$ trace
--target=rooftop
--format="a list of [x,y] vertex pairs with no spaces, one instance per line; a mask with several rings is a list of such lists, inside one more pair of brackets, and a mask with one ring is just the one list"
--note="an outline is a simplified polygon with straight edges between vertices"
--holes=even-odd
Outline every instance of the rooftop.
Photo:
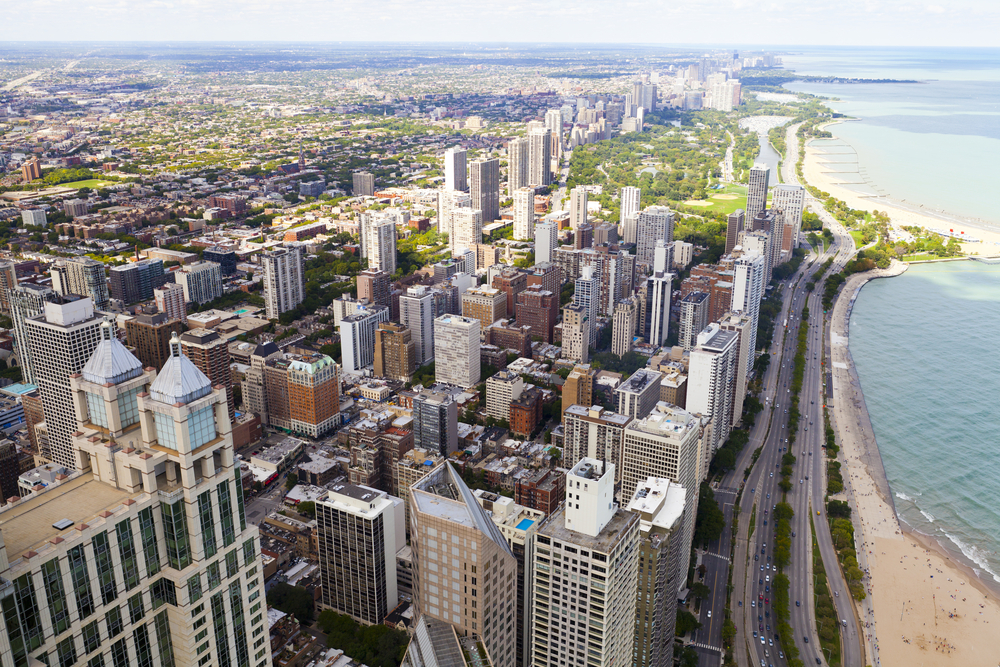
[[[92,474],[83,474],[8,507],[0,515],[0,528],[7,551],[12,561],[33,547],[37,547],[61,534],[65,534],[75,526],[79,526],[105,509],[112,509],[127,499],[140,494],[132,494],[96,480]],[[73,522],[68,528],[58,529],[52,525],[63,520]]]
[[631,421],[632,417],[619,414],[605,409],[600,405],[596,405],[589,407],[574,404],[567,408],[566,413],[585,420],[593,422],[600,422],[617,425],[623,427]]
[[617,391],[635,393],[640,393],[650,385],[658,382],[660,375],[658,372],[647,369],[638,369],[628,380],[618,387]]
[[683,514],[686,496],[686,492],[683,486],[664,478],[649,477],[646,482],[639,482],[635,495],[627,507],[628,510],[640,514],[643,528],[651,526],[667,530],[674,527]]
[[658,402],[656,406],[648,416],[641,420],[635,420],[628,426],[629,430],[636,430],[651,434],[677,438],[682,438],[691,429],[697,426],[699,422],[688,412],[680,408],[664,402]]
[[547,536],[554,540],[569,543],[578,547],[607,554],[613,550],[617,541],[627,533],[627,528],[634,522],[640,520],[637,514],[621,509],[617,509],[611,519],[595,538],[565,527],[565,504],[561,504],[557,510],[553,512],[539,529],[538,534]]

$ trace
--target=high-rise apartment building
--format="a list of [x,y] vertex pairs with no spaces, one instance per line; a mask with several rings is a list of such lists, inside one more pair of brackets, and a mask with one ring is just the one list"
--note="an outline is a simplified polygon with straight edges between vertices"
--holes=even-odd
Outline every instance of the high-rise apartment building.
[[752,370],[755,362],[756,338],[756,333],[759,321],[760,305],[766,285],[764,281],[765,275],[765,258],[755,253],[745,252],[735,259],[731,311],[739,312],[749,317],[751,321],[748,344],[750,353],[746,361],[745,373],[749,374]]
[[125,330],[128,343],[135,349],[135,355],[144,366],[156,369],[162,368],[170,356],[170,350],[169,343],[173,334],[180,333],[183,327],[180,321],[170,319],[165,313],[158,313],[153,315],[139,315],[125,322]]
[[187,310],[184,289],[182,285],[175,283],[166,283],[162,287],[154,289],[154,297],[156,305],[158,311],[165,314],[171,319],[178,319],[185,323],[187,322]]
[[535,225],[535,231],[534,235],[535,245],[535,258],[536,264],[547,263],[551,263],[554,258],[554,252],[558,245],[558,227],[556,222],[552,221],[544,221]]
[[589,321],[590,315],[589,309],[580,305],[572,304],[563,308],[562,336],[562,358],[582,364],[588,363],[591,325]]
[[581,226],[587,223],[588,197],[588,193],[586,187],[582,186],[577,186],[572,189],[570,193],[570,222],[571,228],[575,231]]
[[545,126],[550,132],[552,143],[552,157],[553,161],[557,161],[561,158],[563,142],[562,140],[563,134],[563,117],[560,109],[549,109],[545,115]]
[[266,307],[266,318],[275,320],[283,313],[297,307],[304,299],[304,265],[303,252],[301,246],[288,246],[275,249],[262,254],[261,259],[264,269],[264,295]]
[[482,242],[482,233],[484,216],[479,209],[465,207],[454,209],[451,214],[451,230],[449,238],[449,246],[452,254],[455,255],[461,251],[471,249],[475,247]]
[[209,379],[214,387],[225,387],[227,404],[230,420],[235,421],[235,402],[233,392],[233,382],[228,349],[228,341],[213,330],[198,328],[186,332],[180,336],[182,353]]
[[529,149],[529,163],[528,186],[532,187],[545,186],[551,184],[551,131],[546,128],[534,128],[528,133]]
[[451,395],[445,392],[425,389],[414,396],[412,413],[414,422],[414,447],[431,452],[446,458],[457,449],[457,403]]
[[405,294],[400,296],[400,318],[403,325],[410,329],[415,345],[417,366],[422,365],[434,359],[434,299],[433,294],[426,286],[415,286],[407,289]]
[[709,456],[713,455],[726,440],[731,430],[733,421],[732,408],[737,375],[738,336],[735,332],[723,330],[713,321],[698,335],[697,346],[690,354],[687,401],[687,410],[712,418],[712,425],[705,450]]
[[619,301],[615,308],[613,319],[612,344],[612,354],[622,357],[632,350],[632,343],[639,317],[639,306],[637,297],[631,296]]
[[627,509],[640,517],[640,566],[638,574],[636,621],[632,664],[653,667],[671,667],[673,663],[673,650],[676,621],[674,606],[666,603],[673,599],[687,573],[680,569],[683,553],[690,551],[690,544],[684,542],[683,522],[687,491],[682,485],[665,478],[650,477],[638,486]]
[[528,186],[529,178],[529,139],[521,137],[511,138],[508,144],[508,193],[511,198],[517,190]]
[[339,366],[328,356],[320,353],[304,350],[268,356],[263,368],[267,423],[273,427],[318,438],[335,429],[340,423],[340,379]]
[[163,261],[159,259],[146,259],[123,265],[110,267],[110,274],[111,297],[127,305],[138,302],[152,299],[154,289],[163,285],[166,279],[163,266]]
[[646,368],[640,368],[616,388],[615,393],[617,401],[617,413],[637,419],[642,419],[654,409],[659,399],[659,387],[662,376],[659,372]]
[[339,328],[341,337],[343,369],[347,372],[359,372],[373,365],[376,345],[376,330],[379,324],[389,321],[389,308],[385,306],[377,306],[368,306],[356,313],[342,319]]
[[[667,244],[673,243],[674,213],[664,206],[650,206],[637,214],[636,229],[636,253],[637,261],[652,265],[654,261],[654,254],[658,241],[663,241]],[[670,268],[668,264],[666,271]]]
[[110,303],[110,295],[105,274],[105,267],[103,263],[90,258],[75,257],[63,260],[57,260],[53,265],[51,272],[53,289],[61,295],[66,296],[72,294],[91,298],[95,310],[108,310]]
[[403,325],[382,322],[375,331],[374,372],[376,376],[408,383],[415,372],[416,364],[416,344],[412,338],[412,332]]
[[540,337],[542,341],[548,343],[552,341],[554,327],[558,316],[559,292],[554,292],[537,288],[529,288],[517,295],[516,320],[520,326],[528,326],[531,330],[531,335]]
[[724,254],[729,255],[738,243],[740,232],[744,231],[745,221],[745,213],[744,209],[738,209],[727,216],[727,230],[725,250]]
[[220,265],[213,262],[199,261],[185,266],[175,273],[177,283],[182,286],[185,301],[198,304],[206,303],[222,296],[222,277]]
[[202,260],[219,264],[221,275],[228,276],[234,275],[237,271],[238,258],[235,249],[231,247],[219,246],[205,248],[202,254]]
[[749,173],[748,189],[746,213],[746,221],[753,221],[758,214],[766,210],[769,176],[769,170],[767,166],[763,164],[754,164]]
[[[620,218],[619,223],[624,231],[628,223],[626,221],[639,213],[640,209],[641,189],[637,187],[627,186],[621,188],[619,195],[620,197]],[[631,222],[633,233],[631,239],[623,239],[625,243],[635,243],[634,229],[635,221],[634,217]]]
[[782,220],[782,234],[781,251],[789,256],[793,249],[798,246],[798,242],[805,202],[805,190],[801,185],[791,184],[778,184],[773,187],[772,209],[780,212]]
[[368,172],[355,172],[353,175],[353,189],[352,191],[354,196],[373,196],[375,191],[374,175]]
[[660,240],[654,250],[653,274],[646,280],[645,300],[645,332],[650,344],[656,346],[665,346],[669,332],[669,323],[671,304],[671,286],[673,274],[669,273],[666,244]]
[[743,313],[730,313],[726,314],[719,322],[720,328],[724,331],[731,331],[736,333],[738,337],[736,353],[736,374],[732,396],[733,405],[731,411],[733,426],[738,425],[741,420],[749,376],[753,369],[753,360],[755,356],[752,346],[752,331],[755,335],[756,330],[750,317]]
[[357,275],[357,295],[359,300],[365,299],[372,304],[391,307],[391,279],[387,272],[374,269],[366,269]]
[[606,464],[614,464],[617,478],[616,484],[621,482],[623,440],[625,427],[632,421],[632,417],[607,410],[598,405],[593,406],[577,404],[569,406],[565,411],[563,418],[564,433],[562,466],[571,468],[584,458],[597,459]]
[[514,314],[516,310],[517,296],[527,288],[528,281],[526,273],[518,269],[511,267],[504,267],[500,272],[492,276],[492,280],[490,284],[495,288],[499,289],[505,293],[507,297],[507,314]]
[[691,350],[697,345],[697,335],[708,325],[709,293],[695,291],[688,294],[680,300],[680,317],[678,343],[684,350]]
[[482,213],[482,219],[488,223],[492,223],[500,218],[500,170],[498,158],[478,158],[469,163],[469,168],[471,185],[472,209],[479,209]]
[[507,317],[506,305],[507,301],[506,294],[498,289],[484,285],[468,289],[461,295],[462,315],[467,318],[479,320],[482,330],[499,320]]
[[464,149],[453,147],[446,150],[444,156],[445,187],[450,190],[464,191],[468,189],[467,176],[467,151]]
[[101,319],[95,315],[91,300],[87,297],[67,296],[56,302],[45,302],[43,314],[26,318],[25,328],[36,381],[43,401],[49,450],[41,454],[58,464],[76,470],[77,462],[73,450],[71,434],[77,430],[70,380],[71,375],[80,371],[90,358],[100,339]]
[[380,625],[397,603],[397,581],[396,552],[406,545],[405,530],[405,512],[402,500],[389,496],[386,492],[351,484],[336,484],[326,496],[316,502],[317,544],[322,586],[321,605],[367,625]]
[[47,227],[47,217],[46,212],[42,209],[25,209],[21,211],[22,217],[22,223],[26,226],[34,226]]
[[386,272],[392,275],[396,269],[396,217],[385,211],[366,212],[362,212],[359,227],[359,231],[361,250],[361,256],[368,259],[368,267]]
[[[633,498],[649,477],[665,478],[678,483],[686,489],[698,489],[707,466],[702,450],[702,427],[699,419],[683,409],[660,402],[650,415],[640,420],[633,420],[626,428],[624,439],[622,485],[620,493],[622,498]],[[690,557],[690,546],[693,540],[698,494],[694,492],[686,494],[683,521],[683,545],[679,569],[681,576],[677,583],[678,589],[685,585]]]
[[573,405],[590,406],[594,403],[593,396],[594,382],[598,371],[585,364],[577,364],[567,377],[563,385],[561,400],[561,416],[564,416],[568,408]]
[[10,314],[14,336],[15,350],[22,373],[23,383],[36,384],[34,366],[27,333],[26,322],[28,318],[40,315],[44,312],[44,306],[46,302],[54,301],[57,297],[55,292],[47,287],[32,283],[24,283],[16,287],[7,294],[10,305]]
[[768,233],[768,264],[771,270],[781,262],[782,251],[781,244],[783,232],[783,228],[782,217],[778,211],[773,209],[763,211],[756,216],[753,221],[753,230],[757,232]]
[[539,527],[536,539],[535,584],[533,607],[532,667],[584,667],[591,665],[622,667],[632,665],[639,555],[639,515],[620,508],[614,501],[614,464],[584,457],[567,475],[566,502]]
[[[771,236],[769,232],[757,230],[744,232],[740,237],[740,244],[744,253],[751,254],[756,254],[766,258],[771,257]],[[763,282],[765,289],[770,283],[772,270],[768,261],[764,262]]]
[[512,192],[513,204],[513,239],[532,239],[535,233],[534,192],[533,188],[524,187]]
[[479,320],[450,314],[446,314],[434,319],[434,340],[435,378],[437,382],[454,385],[463,388],[474,387],[480,380],[480,339],[481,325]]
[[516,596],[511,595],[517,574],[517,561],[505,538],[450,463],[443,463],[410,487],[410,528],[413,559],[414,616],[435,618],[453,626],[460,636],[479,635],[495,667],[515,667],[518,663],[516,652],[517,623],[521,620],[516,617]]
[[519,374],[506,370],[501,370],[486,380],[486,414],[497,420],[510,421],[511,403],[519,398],[524,388],[524,382]]
[[573,304],[584,308],[587,313],[587,323],[589,327],[588,336],[588,341],[596,341],[597,321],[597,316],[600,311],[600,278],[594,274],[594,267],[590,266],[581,267],[581,275],[575,282],[575,288],[573,298]]
[[0,312],[6,313],[10,313],[10,305],[8,296],[8,292],[17,287],[18,284],[14,261],[9,260],[0,260]]
[[[449,243],[453,232],[453,216],[456,210],[462,209],[471,208],[472,199],[469,193],[457,190],[447,189],[438,190],[437,224],[439,233],[449,235]],[[453,246],[450,243],[449,248],[453,250]]]

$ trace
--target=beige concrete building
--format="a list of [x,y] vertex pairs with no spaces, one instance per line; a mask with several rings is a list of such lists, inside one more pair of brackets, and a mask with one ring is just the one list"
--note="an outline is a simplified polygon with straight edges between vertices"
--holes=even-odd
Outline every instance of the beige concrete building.
[[591,458],[615,464],[616,485],[621,483],[622,457],[622,442],[625,428],[633,418],[603,409],[599,404],[594,406],[574,405],[566,410],[563,417],[564,433],[562,466],[571,467],[584,458]]
[[631,351],[633,338],[635,334],[639,316],[638,300],[634,295],[621,300],[616,304],[613,317],[612,353],[620,357]]
[[480,334],[481,326],[479,320],[457,315],[446,314],[434,319],[434,338],[435,378],[437,382],[454,385],[465,388],[472,387],[480,381]]
[[452,625],[461,636],[480,635],[496,667],[514,667],[518,662],[516,651],[516,596],[511,595],[517,574],[516,560],[505,538],[450,463],[446,462],[410,487],[411,515],[411,546],[413,550],[414,588],[414,617],[432,617]]
[[519,398],[524,388],[524,382],[519,374],[507,370],[502,370],[486,380],[486,414],[498,420],[510,421],[510,407],[512,402]]
[[462,316],[479,320],[482,328],[486,328],[495,322],[506,317],[507,313],[506,307],[507,297],[505,293],[498,289],[484,285],[466,290],[462,297]]
[[587,364],[589,358],[590,328],[588,309],[583,306],[575,305],[569,305],[563,308],[562,337],[562,357],[582,364]]
[[375,332],[374,371],[376,376],[404,382],[409,382],[415,372],[416,364],[416,344],[412,339],[412,333],[409,329],[402,325],[385,322],[381,322]]
[[563,384],[562,395],[561,412],[563,416],[571,405],[589,406],[593,404],[593,392],[594,380],[597,374],[596,370],[585,364],[575,365]]

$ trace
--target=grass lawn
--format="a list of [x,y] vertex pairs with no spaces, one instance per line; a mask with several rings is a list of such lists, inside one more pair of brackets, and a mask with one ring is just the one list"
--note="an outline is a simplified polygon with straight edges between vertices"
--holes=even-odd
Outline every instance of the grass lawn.
[[116,183],[113,181],[107,181],[96,179],[89,179],[87,180],[79,181],[68,183],[60,184],[56,187],[72,188],[77,189],[83,188],[100,189]]
[[903,261],[923,261],[930,260],[943,259],[939,256],[931,253],[919,253],[921,254],[908,255],[903,257]]
[[849,232],[855,242],[856,247],[859,248],[865,245],[862,232],[856,230],[852,230]]

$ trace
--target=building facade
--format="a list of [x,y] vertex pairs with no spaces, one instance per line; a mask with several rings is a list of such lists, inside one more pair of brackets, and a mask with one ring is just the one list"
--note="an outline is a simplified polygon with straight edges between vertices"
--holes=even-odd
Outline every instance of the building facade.
[[276,319],[283,313],[295,308],[304,300],[304,262],[301,246],[280,247],[262,254],[261,261],[264,266],[264,293],[267,319]]
[[465,388],[472,387],[480,381],[480,334],[481,328],[479,320],[455,315],[446,314],[434,319],[435,378],[437,382],[449,384]]

